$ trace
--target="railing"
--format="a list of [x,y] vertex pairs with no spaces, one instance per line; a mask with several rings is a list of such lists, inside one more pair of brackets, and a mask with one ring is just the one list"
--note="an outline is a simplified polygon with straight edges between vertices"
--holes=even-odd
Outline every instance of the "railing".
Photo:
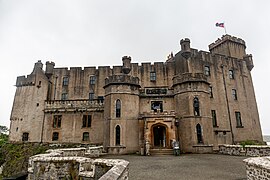
[[103,109],[104,107],[104,100],[100,99],[91,100],[87,99],[83,99],[81,100],[55,100],[45,101],[45,112],[55,110],[65,109],[74,110],[92,109],[95,108]]

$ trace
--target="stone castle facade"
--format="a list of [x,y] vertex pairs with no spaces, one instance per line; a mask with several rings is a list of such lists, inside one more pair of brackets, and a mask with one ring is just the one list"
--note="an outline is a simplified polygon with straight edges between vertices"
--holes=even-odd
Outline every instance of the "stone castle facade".
[[46,68],[44,72],[42,62],[38,61],[35,65],[32,73],[26,77],[18,76],[16,84],[16,91],[10,120],[10,141],[21,141],[59,143],[71,143],[102,144],[109,153],[130,153],[140,151],[144,149],[153,149],[158,148],[171,149],[173,141],[179,141],[181,152],[209,152],[218,147],[218,144],[236,144],[241,141],[248,140],[263,141],[255,95],[251,75],[253,64],[252,56],[245,53],[246,44],[243,40],[229,35],[225,35],[220,39],[209,45],[209,52],[201,51],[191,48],[189,39],[181,39],[180,44],[180,51],[174,55],[170,55],[166,62],[144,63],[131,63],[131,57],[123,56],[121,66],[83,67],[55,68],[55,62],[46,62]]

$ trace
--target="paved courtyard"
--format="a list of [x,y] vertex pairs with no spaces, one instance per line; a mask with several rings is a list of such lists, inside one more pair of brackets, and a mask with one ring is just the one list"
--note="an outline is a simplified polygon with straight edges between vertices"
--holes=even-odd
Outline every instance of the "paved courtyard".
[[246,179],[245,165],[242,160],[248,157],[243,157],[223,155],[213,154],[185,154],[187,155],[175,156],[146,156],[132,155],[110,156],[102,157],[105,158],[111,158],[124,159],[130,162],[129,167],[130,170],[129,177],[132,180],[141,180],[145,179],[150,180],[154,179],[177,180],[239,180]]

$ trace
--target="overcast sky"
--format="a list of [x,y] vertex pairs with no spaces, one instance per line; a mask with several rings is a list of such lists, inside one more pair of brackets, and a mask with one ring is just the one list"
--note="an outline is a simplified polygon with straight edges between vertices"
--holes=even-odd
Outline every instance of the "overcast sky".
[[270,0],[256,0],[206,0],[202,1],[198,0],[132,0],[76,0],[72,1],[68,0],[0,0],[0,78],[1,82],[0,95],[0,124],[9,127],[9,122],[11,110],[16,88],[15,84],[17,76],[31,74],[35,62],[40,59],[45,65],[45,61],[54,61],[57,67],[116,65],[121,65],[121,56],[128,55],[132,57],[132,62],[145,62],[164,61],[171,51],[175,53],[180,50],[179,41],[183,38],[190,37],[192,48],[208,51],[208,45],[224,34],[224,29],[215,27],[215,22],[225,22],[226,29],[228,34],[239,37],[245,40],[247,47],[247,53],[252,54],[255,66],[252,72],[253,79],[263,134],[270,134],[270,116],[268,112],[270,105],[269,81],[267,72],[270,68],[270,20]]

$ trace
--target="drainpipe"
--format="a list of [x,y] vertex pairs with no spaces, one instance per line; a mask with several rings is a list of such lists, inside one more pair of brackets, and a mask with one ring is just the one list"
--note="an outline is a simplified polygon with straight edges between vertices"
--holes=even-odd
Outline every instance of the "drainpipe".
[[232,126],[231,117],[229,103],[228,98],[226,85],[224,71],[224,65],[221,65],[222,72],[223,82],[225,93],[226,102],[228,114],[230,127],[232,139],[232,143],[235,144],[233,131]]

